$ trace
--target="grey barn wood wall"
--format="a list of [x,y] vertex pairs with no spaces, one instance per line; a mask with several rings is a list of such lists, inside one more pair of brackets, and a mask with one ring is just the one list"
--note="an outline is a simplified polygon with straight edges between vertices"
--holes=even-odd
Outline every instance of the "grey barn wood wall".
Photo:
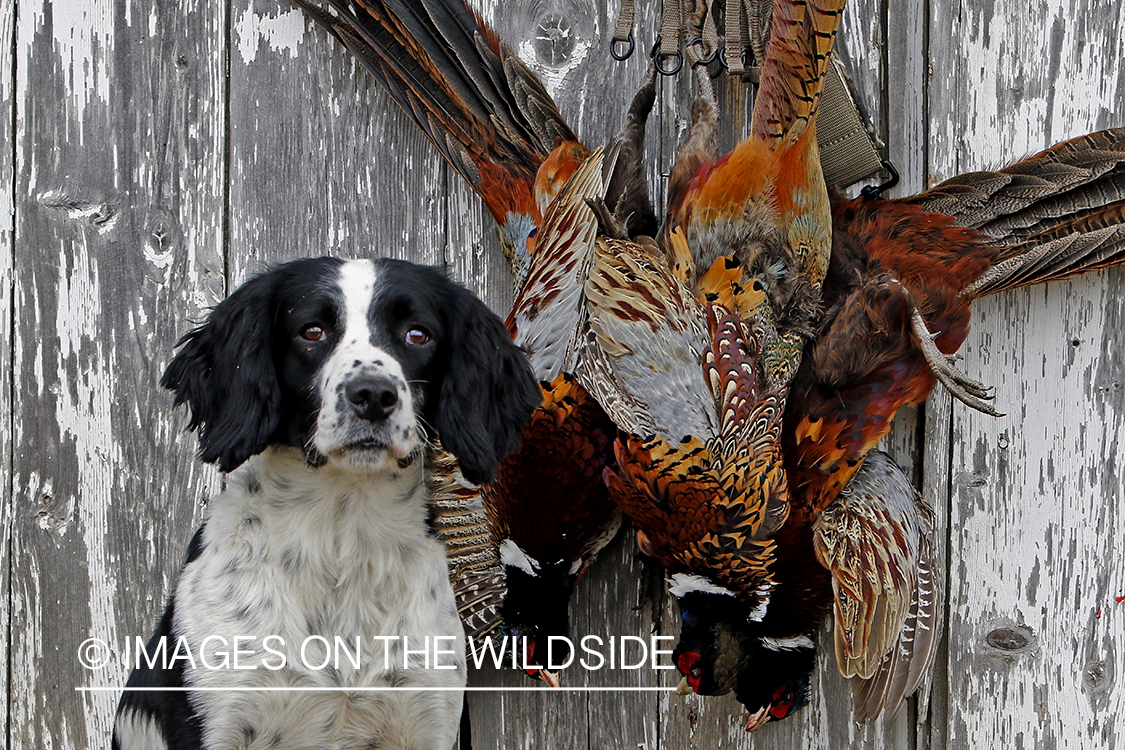
[[[396,108],[332,41],[281,0],[0,1],[0,127],[11,139],[0,151],[0,345],[0,500],[5,678],[8,748],[93,748],[107,746],[116,694],[75,693],[74,686],[123,683],[122,666],[86,673],[75,656],[81,640],[146,635],[158,617],[204,503],[221,487],[218,474],[194,461],[194,442],[157,383],[177,337],[247,275],[269,263],[308,254],[389,255],[445,266],[503,313],[512,297],[488,215]],[[1115,271],[1011,293],[978,304],[962,367],[997,387],[1000,420],[970,412],[941,393],[900,421],[888,444],[938,510],[947,572],[947,640],[939,656],[929,709],[917,724],[915,706],[865,728],[851,723],[846,684],[823,655],[811,705],[797,717],[747,737],[736,701],[647,693],[480,693],[470,696],[471,731],[464,748],[773,748],[1116,747],[1125,721],[1125,601],[1125,449],[1120,440],[1125,419],[1125,272]],[[1001,163],[1094,129],[1125,125],[1124,2],[1103,0],[851,0],[842,31],[859,85],[903,176],[902,196],[954,174]],[[643,55],[618,65],[606,53],[615,8],[582,0],[486,0],[482,12],[543,76],[585,141],[601,143],[613,132],[644,67]],[[624,534],[582,582],[575,600],[575,631],[615,635],[672,632],[676,613]],[[689,111],[691,91],[685,79],[663,83],[650,144],[653,186],[661,186]],[[568,685],[672,685],[669,674],[570,672]],[[538,25],[563,20],[574,43],[559,67],[542,64]],[[732,143],[749,106],[741,84],[720,83]],[[639,50],[655,36],[657,3],[639,3]],[[472,684],[525,686],[519,673],[475,674]]]

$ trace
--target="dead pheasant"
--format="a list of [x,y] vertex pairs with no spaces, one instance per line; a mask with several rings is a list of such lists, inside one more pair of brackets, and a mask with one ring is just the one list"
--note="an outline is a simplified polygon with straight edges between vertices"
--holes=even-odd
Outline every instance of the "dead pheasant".
[[775,536],[774,591],[768,612],[755,627],[747,628],[747,610],[725,610],[694,643],[681,638],[681,669],[698,692],[715,693],[733,689],[751,714],[748,729],[787,716],[805,703],[815,649],[813,638],[823,615],[834,610],[836,657],[841,673],[852,679],[857,718],[869,719],[886,710],[892,714],[927,676],[936,643],[938,593],[933,572],[931,514],[890,459],[871,449],[887,432],[898,408],[922,402],[939,380],[968,405],[989,412],[986,389],[952,368],[951,357],[967,335],[971,300],[981,295],[1062,278],[1125,262],[1125,130],[1110,130],[1075,139],[1001,171],[967,174],[910,199],[885,201],[864,198],[835,202],[833,259],[824,285],[825,316],[793,382],[782,435],[791,502],[789,521]]
[[[832,598],[835,615],[835,647],[840,673],[852,678],[858,718],[872,718],[883,709],[893,712],[913,692],[932,662],[937,613],[931,551],[926,543],[929,510],[907,493],[909,482],[884,458],[878,470],[868,470],[871,449],[888,431],[898,408],[923,402],[939,380],[964,403],[991,414],[988,390],[953,368],[951,356],[967,337],[972,299],[1029,284],[1048,282],[1125,262],[1125,128],[1076,138],[1000,171],[965,174],[909,199],[885,201],[862,198],[835,204],[833,261],[825,287],[826,317],[794,383],[783,435],[793,501],[786,537],[796,540],[791,551],[779,537],[779,556],[792,556],[794,568],[811,565],[813,557],[831,572]],[[856,558],[875,562],[856,566]]]
[[[543,400],[523,435],[522,447],[502,464],[495,480],[482,494],[490,530],[508,582],[499,610],[509,633],[524,642],[526,664],[543,660],[548,636],[568,634],[568,602],[576,579],[617,530],[621,516],[607,495],[600,473],[610,458],[613,424],[571,375],[584,318],[581,296],[586,261],[598,223],[584,199],[593,198],[631,234],[655,234],[657,228],[641,166],[645,122],[656,93],[651,78],[636,99],[607,164],[600,155],[575,187],[563,190],[592,154],[576,138],[535,76],[461,0],[324,0],[324,4],[294,0],[345,45],[388,91],[483,200],[498,223],[517,286],[517,299],[507,322],[514,339],[525,349],[541,380]],[[455,582],[455,591],[468,586],[482,617],[495,616],[496,595],[487,591],[475,568],[473,577]],[[528,673],[554,680],[533,667]]]
[[599,238],[586,290],[590,313],[591,345],[586,350],[581,375],[623,433],[614,446],[619,468],[606,470],[605,477],[613,497],[637,526],[643,550],[656,558],[670,571],[672,591],[680,598],[685,625],[697,614],[693,601],[736,601],[751,620],[763,616],[774,584],[770,571],[773,548],[770,538],[787,516],[785,481],[778,444],[784,397],[759,385],[754,365],[758,344],[745,323],[719,298],[702,302],[666,266],[662,257],[635,243]]
[[821,91],[845,0],[777,0],[773,6],[772,30],[765,56],[750,134],[729,153],[715,160],[713,153],[714,138],[701,137],[702,143],[689,142],[680,152],[671,181],[665,236],[666,246],[672,232],[682,231],[694,268],[684,268],[689,285],[719,261],[733,254],[749,277],[765,294],[769,303],[761,308],[759,371],[762,380],[776,390],[784,389],[795,374],[804,346],[819,317],[820,290],[831,252],[831,212],[820,164],[815,125]]
[[729,691],[748,660],[739,646],[774,643],[760,624],[773,607],[775,535],[782,530],[789,507],[788,479],[782,462],[781,427],[789,386],[820,312],[819,297],[831,250],[831,214],[815,140],[817,104],[843,2],[777,1],[774,6],[774,33],[769,43],[751,135],[726,156],[715,159],[714,106],[705,99],[692,114],[699,122],[679,154],[671,179],[664,257],[656,258],[637,245],[601,241],[587,288],[592,335],[583,382],[610,414],[622,432],[615,449],[619,468],[605,471],[611,494],[637,526],[641,547],[668,569],[681,612],[681,633],[674,657],[693,688],[704,693]]
[[[586,284],[602,222],[609,222],[620,229],[639,195],[647,200],[647,191],[632,186],[631,174],[639,174],[644,119],[654,100],[654,79],[651,75],[638,93],[625,127],[607,148],[596,150],[578,169],[547,210],[527,278],[518,295],[507,323],[515,341],[526,351],[543,388],[544,400],[524,433],[522,446],[501,465],[495,482],[483,489],[490,522],[507,575],[507,593],[501,613],[512,635],[526,642],[525,663],[547,664],[549,636],[569,636],[568,602],[575,582],[599,550],[612,539],[620,525],[620,512],[610,499],[601,476],[612,457],[613,422],[575,377],[582,365],[587,339]],[[528,672],[553,683],[554,674],[532,668]],[[569,662],[569,652],[550,653],[555,663]]]

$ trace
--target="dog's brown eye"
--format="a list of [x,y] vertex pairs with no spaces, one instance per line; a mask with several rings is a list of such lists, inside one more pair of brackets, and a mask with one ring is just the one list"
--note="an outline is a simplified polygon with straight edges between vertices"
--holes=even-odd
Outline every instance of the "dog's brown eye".
[[327,339],[327,334],[321,326],[314,324],[305,327],[300,334],[303,339],[310,341],[323,341]]
[[423,345],[430,341],[430,335],[424,330],[417,328],[412,328],[407,331],[405,335],[406,342],[413,345]]

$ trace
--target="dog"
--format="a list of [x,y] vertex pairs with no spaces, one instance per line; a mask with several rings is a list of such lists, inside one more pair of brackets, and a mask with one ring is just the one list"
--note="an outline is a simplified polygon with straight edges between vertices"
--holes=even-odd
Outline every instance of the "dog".
[[[201,457],[227,473],[225,490],[210,503],[153,639],[130,656],[134,669],[117,710],[112,747],[122,750],[252,748],[450,750],[458,731],[466,677],[465,646],[443,547],[428,527],[423,454],[432,426],[469,481],[486,482],[517,440],[541,396],[528,363],[499,320],[482,302],[437,270],[400,261],[320,258],[291,261],[253,278],[213,309],[204,324],[184,336],[161,381],[190,412],[189,430],[197,430]],[[359,688],[408,688],[396,691],[364,691]]]

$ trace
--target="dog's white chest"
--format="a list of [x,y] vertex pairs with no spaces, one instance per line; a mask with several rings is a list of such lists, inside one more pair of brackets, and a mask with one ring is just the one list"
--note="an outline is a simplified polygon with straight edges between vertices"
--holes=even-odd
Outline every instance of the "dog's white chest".
[[[449,580],[444,547],[427,533],[419,466],[410,466],[392,481],[356,482],[357,473],[310,469],[292,452],[270,450],[230,476],[228,490],[215,501],[208,517],[201,556],[185,567],[176,592],[175,632],[190,644],[198,663],[184,677],[193,688],[192,703],[203,718],[205,748],[386,748],[448,750],[453,744],[465,680],[464,638]],[[371,691],[367,688],[438,687],[445,691]]]

